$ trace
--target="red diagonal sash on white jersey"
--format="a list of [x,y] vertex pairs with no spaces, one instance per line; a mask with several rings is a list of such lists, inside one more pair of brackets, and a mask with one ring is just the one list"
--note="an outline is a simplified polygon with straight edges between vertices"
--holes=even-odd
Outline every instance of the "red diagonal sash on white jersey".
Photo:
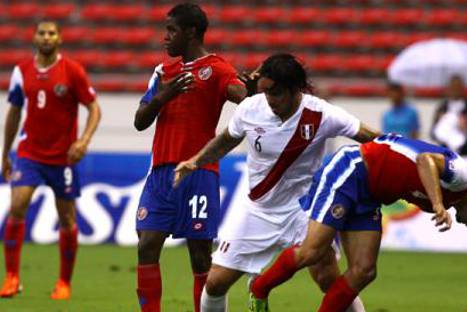
[[276,162],[266,177],[251,190],[249,196],[252,201],[260,198],[275,186],[282,176],[283,174],[290,166],[311,143],[319,128],[322,116],[321,112],[312,111],[306,108],[303,111],[295,132],[284,149]]

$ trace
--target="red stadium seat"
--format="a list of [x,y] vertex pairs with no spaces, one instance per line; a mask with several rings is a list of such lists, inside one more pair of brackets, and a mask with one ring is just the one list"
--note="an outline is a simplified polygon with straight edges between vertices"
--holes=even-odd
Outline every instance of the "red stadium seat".
[[266,44],[271,47],[286,47],[296,45],[297,42],[299,38],[298,37],[296,32],[295,31],[287,30],[273,30],[268,32],[264,33],[264,39]]
[[9,5],[8,10],[8,14],[9,18],[14,19],[34,19],[38,17],[40,17],[40,8],[36,3],[32,2],[20,2],[22,3],[18,3]]
[[211,45],[221,45],[227,42],[228,40],[227,38],[231,37],[231,32],[227,30],[218,28],[213,28],[206,32],[205,36],[205,40],[206,44]]
[[19,30],[16,34],[17,38],[23,42],[30,44],[32,42],[36,29],[34,25],[32,25],[30,26],[24,27],[23,29]]
[[132,52],[124,51],[113,51],[109,52],[102,52],[101,55],[99,65],[100,66],[108,69],[113,68],[130,68],[135,55],[132,54]]
[[72,14],[76,11],[76,7],[74,4],[70,3],[56,3],[52,4],[49,4],[45,5],[42,9],[43,16],[46,18],[51,19],[65,19],[70,18]]
[[165,53],[164,51],[146,51],[144,52],[140,52],[134,53],[133,59],[133,63],[136,67],[144,69],[148,68],[149,69],[153,69],[160,63],[168,59],[168,57]]
[[357,20],[357,11],[351,8],[328,8],[328,9],[322,11],[324,21],[327,23],[332,24],[342,24],[355,23]]
[[4,49],[0,50],[0,66],[3,67],[7,67],[12,69],[15,65],[24,60],[32,57],[32,52],[28,49],[24,50],[16,49],[12,50],[14,49],[5,50],[7,49]]
[[17,40],[17,33],[21,31],[19,28],[18,28],[13,24],[10,25],[8,24],[4,25],[0,25],[0,42],[6,42],[13,41]]
[[248,70],[253,70],[257,68],[269,55],[270,57],[270,53],[265,52],[263,53],[247,53],[243,59],[243,61],[240,66],[240,67]]
[[312,7],[292,7],[290,10],[289,16],[292,23],[301,24],[305,24],[316,23],[322,21],[321,9]]
[[342,69],[351,72],[365,72],[374,71],[376,70],[375,65],[374,57],[370,55],[350,55],[343,58],[343,60]]
[[100,65],[100,62],[103,55],[99,51],[93,50],[74,50],[73,52],[69,53],[71,56],[73,58],[80,63],[85,67],[95,67]]
[[356,31],[344,31],[346,32],[335,33],[333,37],[333,45],[340,48],[357,47],[362,46],[362,43],[366,41],[368,37],[367,33]]
[[[454,25],[456,24],[459,17],[460,17],[455,9],[432,9],[425,15],[424,22],[429,25],[436,26],[443,26]],[[464,14],[466,14],[465,11]]]
[[147,18],[151,21],[158,22],[162,22],[166,20],[168,11],[174,6],[172,5],[154,5],[154,7],[150,9],[149,10],[146,15]]
[[109,19],[108,18],[112,12],[112,8],[111,5],[107,4],[87,4],[82,8],[81,13],[81,17],[86,20],[96,21]]
[[319,46],[327,46],[331,41],[331,36],[329,32],[327,31],[317,31],[311,30],[313,31],[305,31],[298,34],[298,38],[296,44],[298,44],[304,46],[312,47]]
[[226,5],[228,6],[224,6],[220,9],[219,16],[219,20],[225,23],[244,23],[247,21],[249,21],[252,13],[252,9],[248,7],[239,5]]
[[414,32],[416,33],[408,34],[407,36],[407,40],[406,45],[411,44],[416,42],[421,41],[432,39],[438,37],[439,37],[437,33],[427,32]]
[[67,26],[62,29],[61,32],[63,40],[66,43],[82,43],[89,42],[91,38],[92,38],[94,33],[94,29],[92,28],[80,26]]
[[384,8],[370,8],[368,9],[362,9],[358,17],[358,19],[359,23],[368,25],[372,25],[381,24],[385,23],[390,15],[390,11],[388,9]]
[[312,70],[317,71],[321,71],[325,72],[330,71],[341,70],[342,68],[343,61],[343,57],[339,55],[314,55],[310,57],[309,57],[307,61]]
[[389,22],[400,25],[413,25],[418,24],[422,21],[423,15],[424,13],[422,9],[414,8],[409,8],[407,9],[397,9],[393,11],[388,21]]
[[129,21],[137,21],[141,19],[144,15],[146,11],[146,9],[141,5],[120,5],[116,6],[112,6],[110,9],[110,16],[107,18],[112,20],[124,22]]
[[120,42],[125,44],[134,45],[146,45],[152,42],[156,42],[157,41],[161,42],[163,38],[157,38],[155,28],[147,27],[134,27],[136,28],[131,28],[123,30]]
[[407,43],[407,37],[404,33],[387,31],[385,32],[375,32],[369,35],[366,42],[370,47],[379,49],[396,48],[404,47]]
[[98,27],[94,32],[91,38],[92,42],[96,44],[109,44],[119,42],[121,42],[122,38],[122,33],[123,33],[127,32],[125,28],[110,27]]
[[230,39],[232,43],[232,44],[242,46],[257,46],[264,43],[265,36],[260,31],[252,30],[238,30],[232,34]]
[[281,23],[286,23],[290,22],[290,17],[288,9],[285,7],[266,7],[262,6],[255,9],[253,14],[253,18],[256,23],[272,23],[276,24]]

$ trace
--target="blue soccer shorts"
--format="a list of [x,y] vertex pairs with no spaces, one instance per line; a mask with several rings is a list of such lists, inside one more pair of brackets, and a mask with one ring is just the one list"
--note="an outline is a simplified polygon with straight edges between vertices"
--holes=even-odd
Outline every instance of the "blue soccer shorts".
[[27,186],[32,186],[34,187],[45,184],[51,187],[56,197],[67,200],[72,200],[80,196],[81,185],[80,184],[78,171],[75,165],[71,166],[53,165],[45,164],[22,157],[18,157],[14,162],[13,167],[11,185],[12,187]]
[[339,231],[381,231],[381,215],[380,211],[381,203],[372,200],[368,189],[367,172],[358,146],[347,146],[339,150],[314,176],[312,185],[308,194],[300,199],[300,203],[305,210],[309,209],[308,214],[310,218],[318,222],[332,227]]
[[140,231],[149,230],[170,233],[174,238],[203,239],[212,239],[216,237],[220,218],[219,174],[209,170],[199,169],[185,177],[177,187],[173,188],[174,171],[175,165],[165,165],[153,168],[148,176],[141,195],[136,217],[136,229]]

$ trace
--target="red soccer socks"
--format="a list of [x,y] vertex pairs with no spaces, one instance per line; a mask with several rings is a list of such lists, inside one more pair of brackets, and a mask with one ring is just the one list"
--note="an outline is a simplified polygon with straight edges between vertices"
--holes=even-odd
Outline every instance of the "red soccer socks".
[[162,286],[160,270],[159,264],[151,264],[147,265],[138,265],[137,272],[138,277],[137,281],[138,285],[137,291],[139,302],[141,308],[141,312],[160,312],[161,301],[162,291]]
[[347,308],[351,305],[355,298],[358,294],[358,292],[351,288],[345,278],[341,275],[331,286],[325,295],[318,311],[319,312],[345,312]]
[[7,273],[18,276],[19,274],[20,259],[20,255],[25,233],[25,221],[9,217],[6,223],[4,238],[4,248],[6,269]]
[[295,257],[295,247],[290,247],[284,250],[270,268],[253,281],[251,287],[251,291],[257,299],[264,299],[268,297],[270,291],[275,287],[281,284],[289,279],[294,275],[297,270],[297,267]]
[[72,275],[76,257],[78,245],[78,230],[75,224],[72,229],[60,229],[59,236],[60,263],[60,280],[64,282],[69,284],[71,280]]
[[195,308],[195,312],[200,312],[200,305],[201,295],[208,275],[207,271],[206,273],[193,273],[194,278],[193,293],[194,304]]

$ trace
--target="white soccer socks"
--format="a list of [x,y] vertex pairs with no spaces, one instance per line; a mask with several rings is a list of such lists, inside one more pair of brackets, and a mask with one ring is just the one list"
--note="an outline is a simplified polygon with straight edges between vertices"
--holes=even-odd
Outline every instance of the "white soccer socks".
[[228,311],[227,304],[227,295],[217,297],[215,296],[211,296],[206,292],[206,288],[203,288],[202,294],[201,297],[201,312],[226,312]]
[[347,309],[346,312],[365,312],[365,309],[362,300],[357,296],[352,303]]

